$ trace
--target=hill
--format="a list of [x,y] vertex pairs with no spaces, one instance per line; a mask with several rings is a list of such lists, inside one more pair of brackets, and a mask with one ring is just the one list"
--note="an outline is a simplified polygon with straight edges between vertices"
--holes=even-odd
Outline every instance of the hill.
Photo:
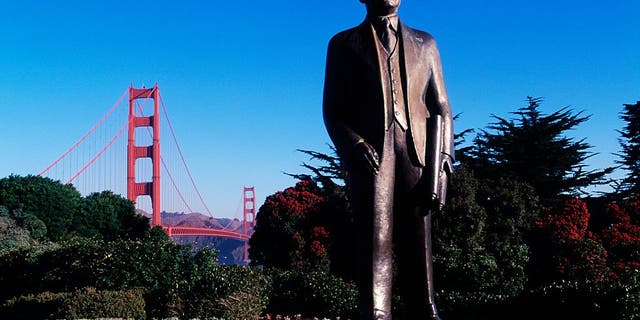
[[[232,265],[230,264],[245,265],[244,258],[244,243],[239,240],[228,239],[203,236],[175,236],[171,238],[177,243],[193,245],[194,249],[200,249],[206,247],[215,249],[218,253],[219,264]],[[243,222],[238,219],[216,218],[206,216],[200,213],[161,212],[161,216],[163,224],[169,226],[182,226],[208,228],[214,228],[219,229],[221,225],[226,229],[234,230],[241,227]],[[149,213],[139,210],[137,212],[151,218]],[[250,233],[254,232],[251,229]]]

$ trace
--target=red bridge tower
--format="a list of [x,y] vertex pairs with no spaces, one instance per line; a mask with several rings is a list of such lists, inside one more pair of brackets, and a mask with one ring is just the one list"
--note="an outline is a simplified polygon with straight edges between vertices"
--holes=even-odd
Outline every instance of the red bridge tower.
[[[137,89],[130,85],[129,92],[129,111],[127,159],[127,198],[135,203],[138,196],[147,195],[151,196],[152,206],[152,215],[151,226],[161,226],[160,203],[160,139],[159,89],[157,85],[150,89],[145,88]],[[136,160],[140,158],[151,158],[153,170],[152,181],[142,182],[136,182]],[[135,113],[135,99],[154,99],[154,112],[152,116],[144,117],[138,117]],[[135,144],[135,129],[138,127],[151,127],[153,132],[153,143],[149,146],[139,146]]]
[[[254,187],[244,187],[243,194],[243,226],[242,233],[248,236],[248,229],[255,226],[256,205],[255,198],[255,191]],[[248,247],[248,238],[244,243],[244,260],[249,262]],[[247,218],[250,217],[250,219]]]

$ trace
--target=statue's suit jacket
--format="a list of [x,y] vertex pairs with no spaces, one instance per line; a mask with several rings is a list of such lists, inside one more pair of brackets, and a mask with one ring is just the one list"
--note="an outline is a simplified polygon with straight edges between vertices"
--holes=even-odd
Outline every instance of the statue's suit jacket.
[[[323,104],[323,111],[326,128],[340,156],[348,168],[352,163],[352,153],[356,144],[362,139],[368,143],[382,156],[385,129],[392,120],[391,114],[385,107],[380,65],[374,32],[369,22],[366,20],[357,27],[339,33],[331,39],[328,47]],[[428,118],[439,113],[443,120],[442,129],[442,153],[448,155],[448,160],[453,160],[452,125],[452,118],[443,78],[439,53],[433,37],[428,33],[407,27],[399,19],[400,45],[400,63],[402,70],[402,84],[408,109],[410,151],[417,166],[429,166],[427,154],[427,126]]]

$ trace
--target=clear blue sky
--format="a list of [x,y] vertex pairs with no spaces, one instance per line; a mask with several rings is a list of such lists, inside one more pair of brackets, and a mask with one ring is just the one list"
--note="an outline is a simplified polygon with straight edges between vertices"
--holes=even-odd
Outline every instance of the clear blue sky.
[[[360,23],[365,15],[364,6],[355,0],[303,1],[26,1],[1,1],[0,10],[0,175],[38,173],[91,127],[131,83],[136,87],[158,83],[187,160],[212,212],[220,217],[235,211],[243,185],[255,185],[260,206],[264,197],[295,183],[281,171],[301,172],[300,163],[307,160],[296,148],[326,151],[329,140],[322,123],[321,106],[326,46],[332,34]],[[623,104],[640,101],[640,2],[633,0],[604,1],[550,0],[526,1],[442,1],[404,0],[399,13],[406,24],[432,33],[439,43],[449,95],[454,113],[462,113],[455,130],[484,127],[491,121],[490,114],[503,116],[523,105],[526,96],[545,97],[542,110],[547,113],[568,105],[593,117],[571,135],[587,140],[599,154],[589,161],[597,169],[611,164],[618,147],[616,130],[623,126],[618,116]]]

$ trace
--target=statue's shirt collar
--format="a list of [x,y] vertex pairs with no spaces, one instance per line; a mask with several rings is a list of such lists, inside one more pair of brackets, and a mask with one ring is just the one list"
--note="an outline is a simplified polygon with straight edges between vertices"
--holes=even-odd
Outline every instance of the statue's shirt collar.
[[399,19],[397,14],[390,14],[392,15],[382,16],[372,16],[368,15],[367,20],[375,27],[373,28],[377,28],[382,25],[386,26],[389,22],[390,23],[393,29],[393,30],[397,32],[398,30]]

